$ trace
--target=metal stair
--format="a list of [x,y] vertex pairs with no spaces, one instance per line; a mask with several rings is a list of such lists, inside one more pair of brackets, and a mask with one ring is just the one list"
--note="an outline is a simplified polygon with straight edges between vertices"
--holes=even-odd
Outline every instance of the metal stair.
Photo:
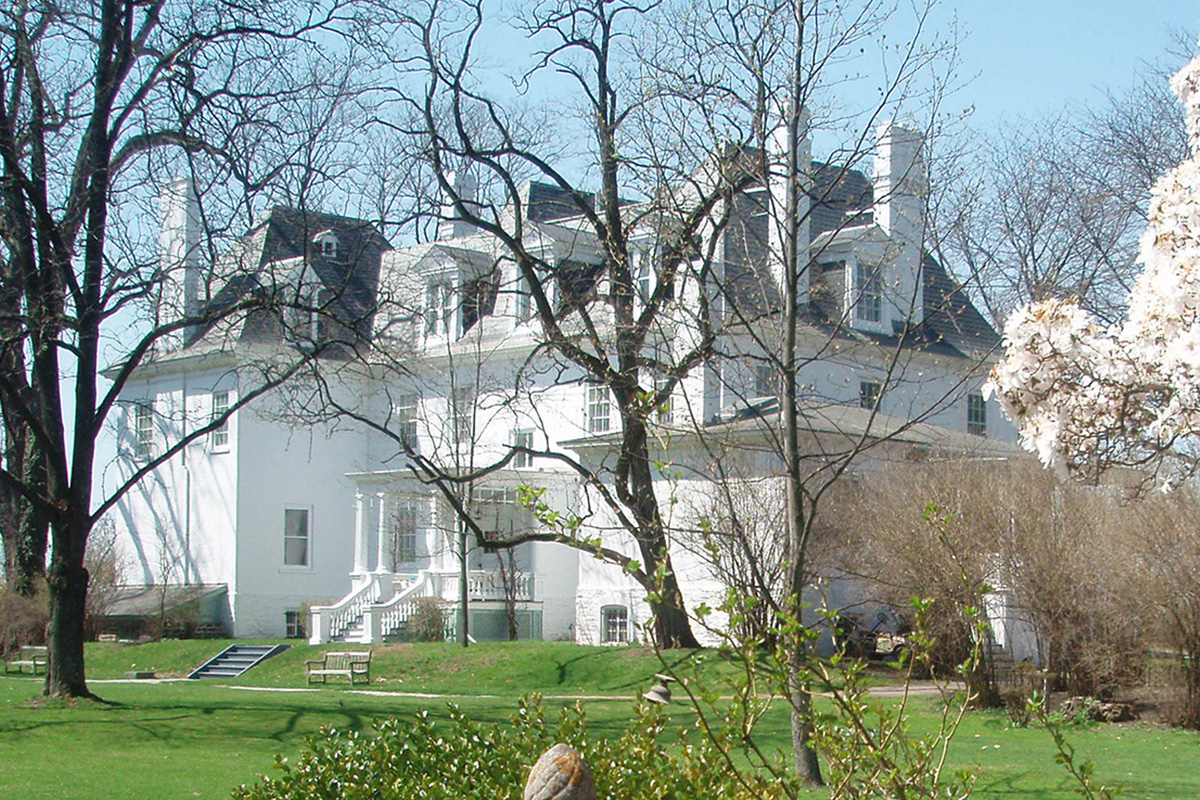
[[290,645],[279,644],[275,645],[231,645],[187,676],[191,679],[235,678],[267,659],[287,649]]

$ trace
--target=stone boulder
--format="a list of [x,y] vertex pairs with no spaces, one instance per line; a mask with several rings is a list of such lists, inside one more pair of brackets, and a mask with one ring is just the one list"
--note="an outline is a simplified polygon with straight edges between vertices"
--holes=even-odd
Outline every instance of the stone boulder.
[[560,743],[554,745],[540,757],[531,770],[524,792],[524,800],[596,800],[596,790],[591,770],[580,754],[568,745]]
[[1135,707],[1131,703],[1109,702],[1103,702],[1091,697],[1076,696],[1065,699],[1059,709],[1064,716],[1071,717],[1082,715],[1090,720],[1101,722],[1123,722],[1135,720],[1139,717]]

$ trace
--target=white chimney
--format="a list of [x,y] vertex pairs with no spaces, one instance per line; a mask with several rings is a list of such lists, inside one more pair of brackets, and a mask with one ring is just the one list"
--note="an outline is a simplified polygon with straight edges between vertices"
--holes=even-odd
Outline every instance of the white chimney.
[[[199,313],[200,286],[200,257],[201,227],[198,200],[191,180],[185,178],[172,181],[163,187],[160,196],[160,209],[162,216],[160,242],[163,276],[158,313],[160,324],[166,324]],[[173,349],[187,343],[183,331],[179,331],[166,338],[167,346]]]
[[920,281],[920,270],[925,238],[925,209],[928,196],[927,180],[922,156],[923,136],[919,131],[889,121],[880,126],[878,132],[874,182],[874,221],[891,239],[883,266],[885,319],[919,321],[923,311],[923,293]]
[[[783,257],[786,239],[785,232],[787,201],[787,167],[788,129],[782,124],[770,135],[768,144],[771,173],[770,188],[769,240],[772,276],[782,291],[785,282]],[[810,230],[811,141],[809,134],[809,113],[802,108],[798,129],[798,139],[796,143],[796,162],[798,173],[797,217],[799,221],[797,232],[799,268],[801,272],[798,303],[806,303],[812,279],[808,265],[811,238]]]
[[440,219],[437,235],[437,240],[447,240],[469,235],[476,230],[474,226],[462,219],[455,205],[454,198],[456,197],[474,214],[479,214],[479,209],[476,196],[477,184],[474,178],[465,172],[452,172],[445,175],[452,191],[444,193],[440,211]]

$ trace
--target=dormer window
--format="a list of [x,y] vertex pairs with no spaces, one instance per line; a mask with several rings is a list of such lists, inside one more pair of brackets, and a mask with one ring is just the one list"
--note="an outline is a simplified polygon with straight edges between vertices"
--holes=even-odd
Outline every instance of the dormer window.
[[314,236],[313,241],[317,251],[323,258],[337,258],[339,247],[339,241],[337,236],[330,230],[324,230]]
[[858,322],[876,325],[882,323],[883,301],[883,283],[880,266],[860,263],[855,263],[853,287],[854,319]]

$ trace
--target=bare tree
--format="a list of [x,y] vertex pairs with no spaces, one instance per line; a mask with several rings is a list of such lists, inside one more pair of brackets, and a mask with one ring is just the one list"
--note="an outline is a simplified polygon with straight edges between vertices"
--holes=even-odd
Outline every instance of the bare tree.
[[[349,1],[255,6],[212,0],[199,5],[109,0],[71,4],[21,2],[0,11],[0,154],[3,172],[0,220],[3,262],[2,355],[0,393],[8,435],[0,483],[50,523],[48,694],[87,696],[82,647],[89,576],[84,557],[92,528],[122,493],[229,415],[207,420],[151,457],[106,498],[92,496],[98,439],[117,408],[117,398],[129,377],[186,332],[284,303],[283,295],[266,286],[219,308],[210,304],[156,317],[156,309],[170,308],[179,277],[161,261],[134,224],[154,202],[143,188],[185,171],[211,191],[206,230],[218,234],[231,222],[216,213],[220,186],[236,197],[227,207],[251,217],[260,206],[264,188],[290,176],[302,201],[323,158],[317,131],[332,129],[328,115],[303,116],[304,109],[335,109],[355,84],[346,77],[371,41],[358,5]],[[258,386],[238,399],[242,405],[286,378],[309,353],[293,348],[292,356],[265,365]],[[12,437],[13,430],[28,431],[24,446]],[[99,372],[111,363],[108,386]]]

